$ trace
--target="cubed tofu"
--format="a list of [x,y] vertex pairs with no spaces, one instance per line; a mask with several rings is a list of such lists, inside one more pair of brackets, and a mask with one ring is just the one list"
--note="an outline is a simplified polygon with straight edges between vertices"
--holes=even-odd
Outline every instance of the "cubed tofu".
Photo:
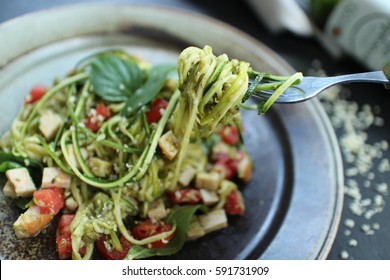
[[[77,160],[75,152],[72,144],[68,144],[66,147],[67,152],[69,156],[69,160],[68,164],[71,165],[75,166],[78,168],[80,168],[80,165],[78,160]],[[81,148],[80,151],[83,159],[86,160],[88,159],[88,152],[85,148]]]
[[206,189],[200,189],[200,194],[202,198],[203,204],[207,206],[213,205],[219,201],[219,197],[216,191],[210,191]]
[[192,167],[189,165],[187,165],[181,173],[179,177],[178,182],[181,186],[185,187],[188,186],[195,177],[196,173],[196,170]]
[[171,130],[167,132],[162,136],[161,136],[158,142],[160,148],[165,157],[170,160],[173,160],[176,155],[178,154],[179,150],[179,142]]
[[12,198],[12,199],[17,197],[16,193],[13,186],[10,182],[11,181],[7,181],[4,186],[3,189],[4,196],[11,198]]
[[239,178],[245,182],[249,182],[252,176],[252,171],[253,167],[252,166],[252,162],[248,156],[249,155],[245,155],[240,161],[238,164],[237,169],[237,173]]
[[206,234],[198,219],[199,218],[194,218],[191,222],[188,228],[187,235],[187,239],[190,240],[194,240],[199,238],[205,235]]
[[214,210],[206,214],[200,215],[199,217],[199,221],[205,233],[207,233],[221,229],[227,226],[227,217],[225,212],[224,209],[217,209],[219,210]]
[[61,120],[60,116],[50,110],[44,112],[40,118],[39,125],[39,130],[45,138],[47,141],[52,140],[58,131],[62,124],[62,120]]
[[95,176],[103,178],[109,176],[112,172],[113,165],[111,162],[103,160],[100,159],[95,157],[92,157],[88,160],[88,164],[92,172]]
[[148,217],[152,219],[160,220],[166,217],[168,213],[166,208],[162,199],[159,199],[151,204],[150,208],[147,213]]
[[24,168],[19,168],[7,170],[6,172],[6,176],[10,183],[12,185],[15,192],[16,196],[21,197],[27,197],[32,196],[33,193],[36,189],[33,181],[27,169],[27,168],[22,167]]
[[32,237],[36,235],[52,220],[53,216],[49,214],[41,214],[38,206],[33,205],[28,208],[26,212],[20,215],[16,222],[13,225],[15,233],[18,238],[25,238]]
[[43,174],[41,187],[43,188],[56,187],[66,189],[70,188],[71,180],[71,176],[67,174],[60,169],[55,167],[45,167],[43,170]]
[[197,188],[202,188],[213,191],[217,190],[219,188],[221,180],[222,179],[219,173],[215,172],[201,172],[196,175],[196,182],[195,184]]

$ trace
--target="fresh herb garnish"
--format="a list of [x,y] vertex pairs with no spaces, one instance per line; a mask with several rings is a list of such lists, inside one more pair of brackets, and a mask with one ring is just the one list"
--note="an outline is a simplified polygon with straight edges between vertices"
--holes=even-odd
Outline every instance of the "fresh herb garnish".
[[162,256],[171,255],[177,252],[182,248],[184,244],[187,239],[187,232],[192,218],[196,211],[199,210],[206,212],[207,208],[203,205],[194,205],[190,206],[184,206],[173,209],[173,210],[167,218],[166,221],[169,224],[176,224],[176,231],[175,235],[171,241],[165,246],[161,248],[155,249],[149,249],[142,246],[137,245],[133,245],[127,254],[126,259],[141,259],[150,257],[155,256]]
[[129,59],[120,57],[121,56],[109,53],[91,61],[90,65],[91,69],[89,75],[93,91],[104,100],[114,102],[126,101],[141,85],[143,81],[143,73],[137,64],[137,63]]
[[148,73],[146,82],[140,87],[136,90],[134,94],[129,97],[126,102],[122,114],[124,116],[128,116],[136,110],[148,103],[160,92],[164,85],[168,75],[174,70],[176,69],[176,66],[168,65],[159,65],[152,68]]
[[41,162],[34,160],[22,157],[20,157],[16,156],[11,153],[3,152],[5,151],[0,151],[0,173],[2,173],[10,169],[23,167],[27,167],[29,169],[38,170],[42,170],[43,166]]

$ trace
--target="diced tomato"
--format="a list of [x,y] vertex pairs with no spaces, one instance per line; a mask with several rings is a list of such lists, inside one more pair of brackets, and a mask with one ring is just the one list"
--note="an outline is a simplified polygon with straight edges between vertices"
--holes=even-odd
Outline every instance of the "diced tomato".
[[[157,222],[153,223],[151,219],[148,219],[134,227],[132,230],[132,234],[136,239],[141,240],[151,236],[157,235],[172,230],[172,226],[168,224],[166,224],[162,222]],[[167,237],[161,240],[156,241],[148,245],[148,248],[161,248],[165,246],[174,236],[175,232],[173,233]]]
[[63,189],[62,189],[54,187],[50,188],[42,189],[36,191],[33,193],[34,203],[39,207],[41,215],[42,214],[48,214],[55,215],[61,210],[64,205],[64,198]]
[[157,122],[158,122],[162,115],[162,110],[166,109],[168,105],[168,103],[165,99],[161,98],[156,98],[152,103],[150,108],[146,113],[145,112],[148,123],[151,124]]
[[238,144],[239,140],[239,136],[237,127],[235,126],[230,126],[224,125],[220,130],[218,134],[219,134],[221,138],[226,144],[234,146],[234,145]]
[[217,161],[214,165],[212,169],[222,174],[223,174],[224,178],[227,179],[231,179],[235,176],[236,172],[236,170],[234,167],[234,165],[231,165],[229,164],[234,162],[232,161],[225,162],[223,161]]
[[93,109],[92,111],[85,122],[85,126],[93,132],[97,132],[100,128],[104,121],[108,119],[111,116],[110,109],[103,104],[104,103],[99,103],[94,111]]
[[44,96],[47,90],[45,86],[41,85],[37,85],[33,86],[29,93],[29,94],[25,99],[25,103],[28,104],[33,104]]
[[182,188],[184,189],[179,189],[169,193],[168,196],[169,199],[172,204],[196,204],[201,202],[202,200],[201,196],[200,191],[199,189],[191,188]]
[[100,122],[97,121],[96,115],[91,114],[87,119],[85,125],[85,126],[93,132],[97,132],[99,129],[101,125]]
[[215,163],[213,169],[224,174],[224,178],[228,179],[232,179],[236,174],[237,170],[237,163],[235,158],[230,158],[228,154],[224,153],[219,153],[221,154],[216,155]]
[[[58,236],[56,239],[56,245],[58,254],[60,259],[68,259],[72,257],[72,251],[73,253],[72,244],[71,234],[70,232]],[[79,255],[84,256],[86,252],[86,248],[84,245],[83,247],[79,249]]]
[[105,103],[99,103],[96,108],[96,113],[101,116],[105,118],[106,119],[108,119],[111,115],[110,109],[103,104]]
[[[70,226],[75,216],[74,214],[63,214],[60,218],[57,227],[57,236],[56,240],[57,250],[60,259],[68,259],[72,257],[72,244]],[[85,255],[86,251],[86,247],[84,246],[78,250],[81,256]]]
[[99,252],[103,258],[110,260],[120,260],[124,259],[132,245],[125,237],[121,236],[120,241],[122,249],[121,251],[110,247],[109,243],[106,241],[110,238],[109,237],[108,235],[103,235],[103,236],[95,242],[96,246]]
[[69,233],[58,236],[56,239],[57,250],[60,259],[67,259],[71,258],[72,254],[72,249],[71,234]]
[[70,233],[70,226],[75,216],[74,214],[63,214],[59,220],[57,228],[57,231],[58,235],[62,235],[65,234]]
[[233,190],[228,196],[224,206],[224,210],[225,210],[227,214],[234,215],[243,215],[244,213],[245,207],[243,198],[241,193],[237,190]]
[[237,175],[238,168],[239,164],[245,156],[245,153],[241,150],[236,150],[233,156],[230,156],[226,153],[220,153],[216,155],[215,156],[215,162],[213,168],[214,171],[220,172],[224,174],[224,178],[228,179],[232,179],[233,177]]

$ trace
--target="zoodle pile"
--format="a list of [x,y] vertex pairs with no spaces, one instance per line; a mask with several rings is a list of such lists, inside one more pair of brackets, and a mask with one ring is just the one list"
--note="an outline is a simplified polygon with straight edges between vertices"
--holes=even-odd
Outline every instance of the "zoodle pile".
[[[50,224],[57,225],[56,247],[60,259],[90,259],[96,251],[105,259],[138,259],[173,254],[179,251],[187,240],[197,239],[212,231],[227,227],[229,215],[244,215],[244,201],[238,185],[249,182],[252,172],[252,163],[243,145],[240,106],[254,91],[264,88],[276,88],[292,80],[254,72],[246,61],[231,60],[225,55],[215,56],[210,46],[202,48],[189,47],[180,54],[177,66],[161,65],[153,66],[145,61],[122,50],[109,50],[92,55],[80,61],[64,79],[55,81],[51,87],[36,86],[32,88],[21,111],[8,132],[3,135],[0,142],[0,172],[5,173],[6,183],[3,189],[4,195],[12,199],[23,211],[13,226],[18,238],[34,237]],[[256,77],[251,83],[250,77]]]

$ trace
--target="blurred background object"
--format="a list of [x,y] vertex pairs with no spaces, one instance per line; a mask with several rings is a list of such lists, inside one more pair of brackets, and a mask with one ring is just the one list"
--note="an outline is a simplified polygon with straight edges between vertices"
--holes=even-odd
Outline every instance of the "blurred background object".
[[326,50],[334,57],[340,57],[343,52],[353,57],[359,61],[369,69],[374,70],[381,70],[386,64],[390,63],[390,1],[382,0],[276,0],[272,1],[262,0],[247,0],[256,13],[271,32],[278,33],[287,30],[297,35],[304,36],[312,36],[316,37]]

